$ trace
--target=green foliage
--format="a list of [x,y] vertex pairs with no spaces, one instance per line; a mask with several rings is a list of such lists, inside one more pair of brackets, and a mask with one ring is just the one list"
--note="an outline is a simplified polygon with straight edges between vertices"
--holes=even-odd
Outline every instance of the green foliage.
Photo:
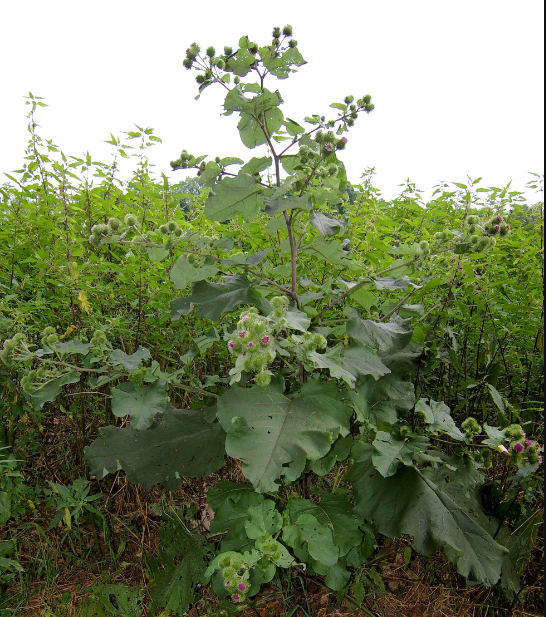
[[[137,166],[129,183],[118,181],[118,165],[66,156],[37,133],[38,98],[28,95],[30,143],[24,167],[0,190],[2,215],[0,329],[3,337],[0,445],[8,457],[0,463],[0,526],[19,516],[32,498],[12,449],[31,450],[46,418],[79,413],[78,446],[82,454],[89,427],[100,425],[98,435],[83,452],[96,482],[120,471],[147,489],[159,483],[173,492],[190,478],[222,473],[226,455],[237,460],[250,484],[219,482],[206,496],[215,514],[208,539],[189,532],[177,515],[162,526],[160,554],[151,560],[153,609],[184,614],[197,599],[196,586],[208,581],[219,598],[239,604],[256,595],[281,569],[297,567],[324,579],[327,586],[343,593],[349,586],[356,599],[386,590],[376,569],[358,570],[375,551],[377,532],[391,538],[410,533],[417,553],[443,551],[469,583],[499,584],[512,600],[520,590],[520,578],[538,533],[533,505],[542,485],[536,472],[542,462],[542,326],[543,221],[540,203],[529,208],[511,187],[476,188],[480,180],[438,186],[427,205],[409,180],[397,198],[386,203],[372,183],[373,169],[364,172],[362,184],[350,184],[342,158],[350,147],[346,135],[360,115],[374,110],[370,95],[331,104],[331,118],[314,114],[298,122],[285,115],[281,92],[264,80],[286,79],[305,64],[290,26],[274,29],[271,45],[260,46],[244,35],[236,49],[188,46],[183,67],[197,70],[198,97],[213,84],[225,89],[224,115],[237,114],[240,139],[248,149],[264,148],[247,162],[232,156],[212,160],[183,151],[170,166],[198,174],[177,184],[151,176],[146,150],[161,140],[143,126],[108,141],[118,157],[133,159]],[[102,516],[82,478],[71,485],[51,484],[50,503],[58,512],[52,523],[70,527],[81,516]],[[142,593],[115,585],[95,588],[86,608],[92,615],[141,616]],[[18,570],[15,560],[0,557],[1,567]],[[316,476],[323,488],[309,494]]]
[[202,579],[205,572],[205,565],[204,558],[209,552],[202,537],[190,534],[175,514],[160,529],[161,542],[159,555],[151,561],[150,565],[153,577],[152,590],[152,613],[160,608],[166,612],[173,611],[177,614],[185,614],[196,597],[194,588]]

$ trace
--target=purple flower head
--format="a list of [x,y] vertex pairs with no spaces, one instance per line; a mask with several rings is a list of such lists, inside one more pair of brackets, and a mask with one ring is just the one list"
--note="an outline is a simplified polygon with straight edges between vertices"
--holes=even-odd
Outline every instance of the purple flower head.
[[238,336],[241,338],[245,338],[248,334],[248,332],[244,330],[242,330],[238,332]]
[[530,439],[526,438],[525,440],[525,444],[528,446],[532,446],[532,441]]
[[540,447],[538,443],[539,442],[535,443],[535,449],[539,449]]
[[238,589],[241,591],[245,591],[246,589],[246,584],[244,583],[239,583],[238,585]]
[[231,581],[230,580],[226,580],[225,582],[225,586],[228,587],[232,586],[231,585]]
[[524,446],[520,443],[516,443],[514,446],[514,448],[515,452],[520,453],[524,450]]
[[342,137],[341,140],[345,143],[347,143],[348,139],[346,137]]
[[234,349],[235,348],[235,344],[234,341],[229,341],[228,346],[230,349]]
[[499,225],[495,225],[494,229],[498,232],[500,230],[500,226]]
[[508,230],[512,229],[511,228],[509,224],[506,224],[506,229]]
[[521,428],[520,430],[520,434],[525,435],[525,430],[524,432]]
[[497,216],[497,220],[499,221],[503,221],[503,217],[502,216],[498,214]]
[[232,597],[233,600],[237,602],[241,599],[239,594],[233,594]]
[[245,322],[248,321],[249,318],[248,315],[244,315],[243,317],[242,315],[241,321]]
[[540,455],[538,460],[539,464],[542,464],[543,460],[543,457],[541,456]]
[[333,145],[331,144],[326,144],[326,150],[331,151],[333,150]]
[[250,348],[253,348],[255,346],[254,342],[250,341],[248,344],[249,349]]
[[261,343],[264,345],[266,345],[270,342],[270,338],[269,336],[265,336],[261,339]]

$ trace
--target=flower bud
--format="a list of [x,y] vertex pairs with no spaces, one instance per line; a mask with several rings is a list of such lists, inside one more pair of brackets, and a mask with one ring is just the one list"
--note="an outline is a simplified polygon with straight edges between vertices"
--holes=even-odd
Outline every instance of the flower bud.
[[198,84],[203,84],[206,80],[204,74],[200,73],[196,75],[195,79]]
[[466,223],[469,225],[475,225],[478,221],[477,217],[474,215],[469,215],[466,220]]
[[411,429],[409,426],[405,425],[401,427],[400,428],[400,437],[403,439],[410,437],[411,433]]
[[279,38],[281,35],[281,29],[278,27],[274,27],[272,33],[272,37],[275,38]]
[[213,58],[215,55],[215,49],[213,46],[209,46],[206,50],[206,54],[211,58]]
[[122,225],[121,221],[115,217],[111,217],[108,222],[108,226],[112,232],[119,230]]
[[263,372],[259,372],[256,376],[256,385],[260,386],[261,387],[265,387],[269,385],[271,381],[271,377],[269,374],[262,371]]
[[174,231],[178,228],[178,224],[174,221],[171,221],[167,222],[167,227],[170,233]]
[[429,248],[429,244],[428,241],[424,240],[420,242],[420,245],[419,245],[422,250],[425,251]]
[[233,51],[232,47],[226,46],[224,48],[224,55],[227,56],[231,56],[233,52]]
[[163,235],[167,235],[169,230],[166,224],[162,224],[159,228],[159,233],[161,233]]
[[133,227],[137,226],[138,222],[138,221],[137,217],[133,214],[130,213],[125,216],[124,221],[125,225],[129,227]]
[[287,25],[283,28],[282,33],[286,36],[292,36],[293,32],[293,29],[291,25]]
[[365,95],[362,100],[365,105],[366,105],[370,104],[371,100],[371,96],[369,95]]
[[350,95],[349,95],[344,98],[344,100],[345,104],[349,105],[350,104],[354,101],[354,96]]
[[188,57],[184,59],[182,63],[184,67],[188,70],[192,68],[193,63],[193,59],[192,59]]

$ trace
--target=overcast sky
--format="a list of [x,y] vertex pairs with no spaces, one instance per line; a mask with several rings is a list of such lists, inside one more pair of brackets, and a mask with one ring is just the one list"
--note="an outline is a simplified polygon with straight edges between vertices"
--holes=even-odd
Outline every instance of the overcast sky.
[[377,109],[358,119],[343,155],[351,181],[357,183],[365,168],[376,166],[376,183],[387,199],[398,195],[398,185],[409,177],[427,196],[440,180],[465,182],[467,176],[483,176],[482,186],[505,186],[510,180],[514,189],[523,190],[531,172],[544,172],[544,0],[400,0],[331,2],[291,0],[252,2],[165,0],[146,1],[6,0],[0,3],[0,51],[1,67],[0,114],[4,139],[0,151],[0,173],[20,168],[28,136],[24,97],[29,90],[50,105],[38,112],[42,136],[52,139],[67,155],[79,156],[88,150],[97,161],[109,162],[111,149],[103,140],[133,128],[133,123],[152,128],[164,142],[149,152],[157,173],[164,172],[178,182],[186,175],[183,171],[172,173],[169,164],[184,148],[195,155],[251,157],[259,152],[247,150],[239,141],[235,117],[221,117],[224,89],[210,87],[198,102],[194,74],[181,67],[186,49],[194,40],[202,46],[235,46],[244,33],[260,44],[270,44],[272,27],[292,24],[301,54],[309,62],[287,80],[271,79],[285,100],[284,115],[301,122],[306,114],[326,114],[330,103],[343,100],[343,96],[371,94]]

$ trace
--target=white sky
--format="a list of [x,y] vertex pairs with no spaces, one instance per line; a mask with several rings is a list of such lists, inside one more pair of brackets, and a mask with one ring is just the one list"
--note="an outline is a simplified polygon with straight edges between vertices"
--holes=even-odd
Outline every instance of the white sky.
[[224,89],[208,88],[198,102],[194,71],[188,72],[181,65],[189,44],[237,47],[239,36],[246,34],[260,44],[269,44],[271,27],[292,24],[300,51],[308,63],[286,81],[271,80],[284,96],[284,115],[301,122],[306,114],[328,114],[329,103],[343,100],[345,94],[371,94],[377,109],[357,120],[343,156],[352,182],[357,183],[365,167],[376,166],[376,183],[386,199],[398,195],[398,185],[409,177],[428,196],[439,180],[465,182],[467,177],[483,176],[482,186],[505,186],[510,180],[514,189],[523,190],[531,172],[544,172],[544,4],[542,0],[400,0],[332,2],[289,0],[250,2],[167,0],[144,1],[4,0],[0,3],[0,115],[4,140],[0,152],[0,173],[21,168],[28,134],[24,97],[30,90],[50,106],[39,111],[42,137],[50,138],[67,154],[78,156],[89,150],[96,160],[109,162],[111,149],[103,140],[133,128],[133,123],[152,128],[164,142],[149,152],[158,174],[162,171],[177,181],[183,179],[185,171],[171,172],[169,163],[184,148],[195,155],[248,157],[259,155],[259,149],[249,151],[239,141],[235,117],[221,117]]

